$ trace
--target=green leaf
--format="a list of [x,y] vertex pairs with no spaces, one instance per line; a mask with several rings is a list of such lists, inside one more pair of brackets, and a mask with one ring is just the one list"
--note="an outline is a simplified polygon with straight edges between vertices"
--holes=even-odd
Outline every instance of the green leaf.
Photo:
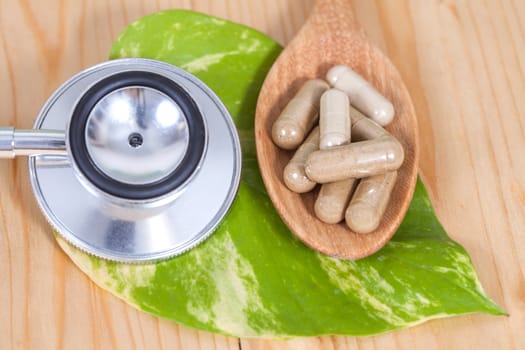
[[160,263],[144,265],[129,265],[112,263],[89,256],[59,239],[60,244],[80,268],[98,284],[142,310],[198,329],[238,336],[290,337],[329,334],[368,335],[410,326],[434,318],[477,312],[500,315],[505,313],[484,294],[469,257],[463,248],[449,239],[436,217],[423,184],[418,182],[413,200],[403,223],[392,240],[379,253],[359,261],[344,261],[324,256],[306,247],[294,237],[280,219],[266,193],[257,168],[253,131],[253,120],[257,95],[266,73],[281,49],[274,41],[258,32],[240,25],[189,11],[166,11],[146,17],[128,27],[113,46],[111,57],[147,57],[166,61],[181,67],[196,75],[211,87],[225,103],[238,127],[243,149],[243,177],[237,197],[231,210],[216,232],[201,245],[181,256]]

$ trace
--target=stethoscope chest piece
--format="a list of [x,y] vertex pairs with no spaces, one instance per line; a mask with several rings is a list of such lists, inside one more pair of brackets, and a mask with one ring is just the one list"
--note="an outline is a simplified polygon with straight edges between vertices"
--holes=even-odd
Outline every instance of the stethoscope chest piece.
[[[169,258],[184,252],[200,243],[214,231],[226,214],[234,199],[239,185],[241,166],[240,144],[236,130],[229,114],[216,95],[197,78],[167,63],[144,59],[123,59],[111,61],[95,66],[76,75],[59,88],[46,103],[36,121],[35,129],[48,130],[47,152],[29,157],[30,180],[37,200],[46,217],[64,239],[81,249],[96,256],[120,262],[148,262]],[[16,135],[13,130],[11,146],[22,148],[25,134]]]

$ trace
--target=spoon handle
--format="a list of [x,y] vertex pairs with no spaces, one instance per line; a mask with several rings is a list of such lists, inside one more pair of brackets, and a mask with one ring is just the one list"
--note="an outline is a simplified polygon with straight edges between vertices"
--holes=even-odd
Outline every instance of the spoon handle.
[[0,158],[14,158],[18,156],[55,155],[66,155],[65,136],[64,131],[50,130],[16,130],[11,127],[6,128],[0,128]]
[[358,33],[362,34],[362,29],[356,20],[350,0],[317,0],[309,17],[309,21],[312,21],[314,25],[312,28],[336,35],[340,35],[346,33]]

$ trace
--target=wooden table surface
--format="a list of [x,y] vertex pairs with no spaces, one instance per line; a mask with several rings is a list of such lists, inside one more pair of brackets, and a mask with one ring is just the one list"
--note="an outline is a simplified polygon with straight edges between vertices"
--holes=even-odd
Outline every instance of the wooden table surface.
[[[511,314],[507,318],[479,314],[431,321],[416,327],[373,337],[322,337],[280,341],[238,339],[196,331],[140,312],[96,286],[62,252],[53,239],[51,229],[40,212],[30,190],[26,160],[0,161],[0,348],[71,349],[388,349],[525,349],[525,57],[525,14],[525,2],[521,0],[353,0],[352,4],[359,19],[371,39],[389,56],[400,71],[413,98],[420,125],[422,148],[420,166],[438,215],[449,235],[468,250],[488,295]],[[141,16],[167,8],[187,8],[222,17],[255,27],[285,45],[305,22],[314,0],[150,0],[119,0],[0,0],[0,125],[15,125],[20,128],[30,128],[44,101],[66,79],[78,71],[106,59],[111,44],[125,26]]]

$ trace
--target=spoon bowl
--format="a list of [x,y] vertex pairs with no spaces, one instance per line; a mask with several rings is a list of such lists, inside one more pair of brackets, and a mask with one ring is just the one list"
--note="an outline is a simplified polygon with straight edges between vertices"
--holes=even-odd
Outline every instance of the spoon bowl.
[[[257,104],[255,126],[257,155],[262,177],[270,197],[280,216],[294,234],[308,246],[325,254],[339,258],[355,260],[371,255],[385,245],[400,225],[410,204],[417,178],[419,145],[415,112],[408,92],[397,70],[383,53],[370,42],[357,22],[352,10],[349,0],[318,0],[306,23],[277,59],[268,74],[262,87]],[[345,224],[325,224],[314,215],[314,202],[318,191],[302,194],[291,192],[283,183],[283,171],[294,152],[279,149],[273,142],[271,136],[272,125],[288,102],[308,79],[324,78],[329,68],[341,64],[347,65],[365,78],[394,105],[395,118],[386,128],[404,147],[405,159],[398,171],[398,175],[389,203],[378,228],[369,234],[359,234],[351,231]]]

